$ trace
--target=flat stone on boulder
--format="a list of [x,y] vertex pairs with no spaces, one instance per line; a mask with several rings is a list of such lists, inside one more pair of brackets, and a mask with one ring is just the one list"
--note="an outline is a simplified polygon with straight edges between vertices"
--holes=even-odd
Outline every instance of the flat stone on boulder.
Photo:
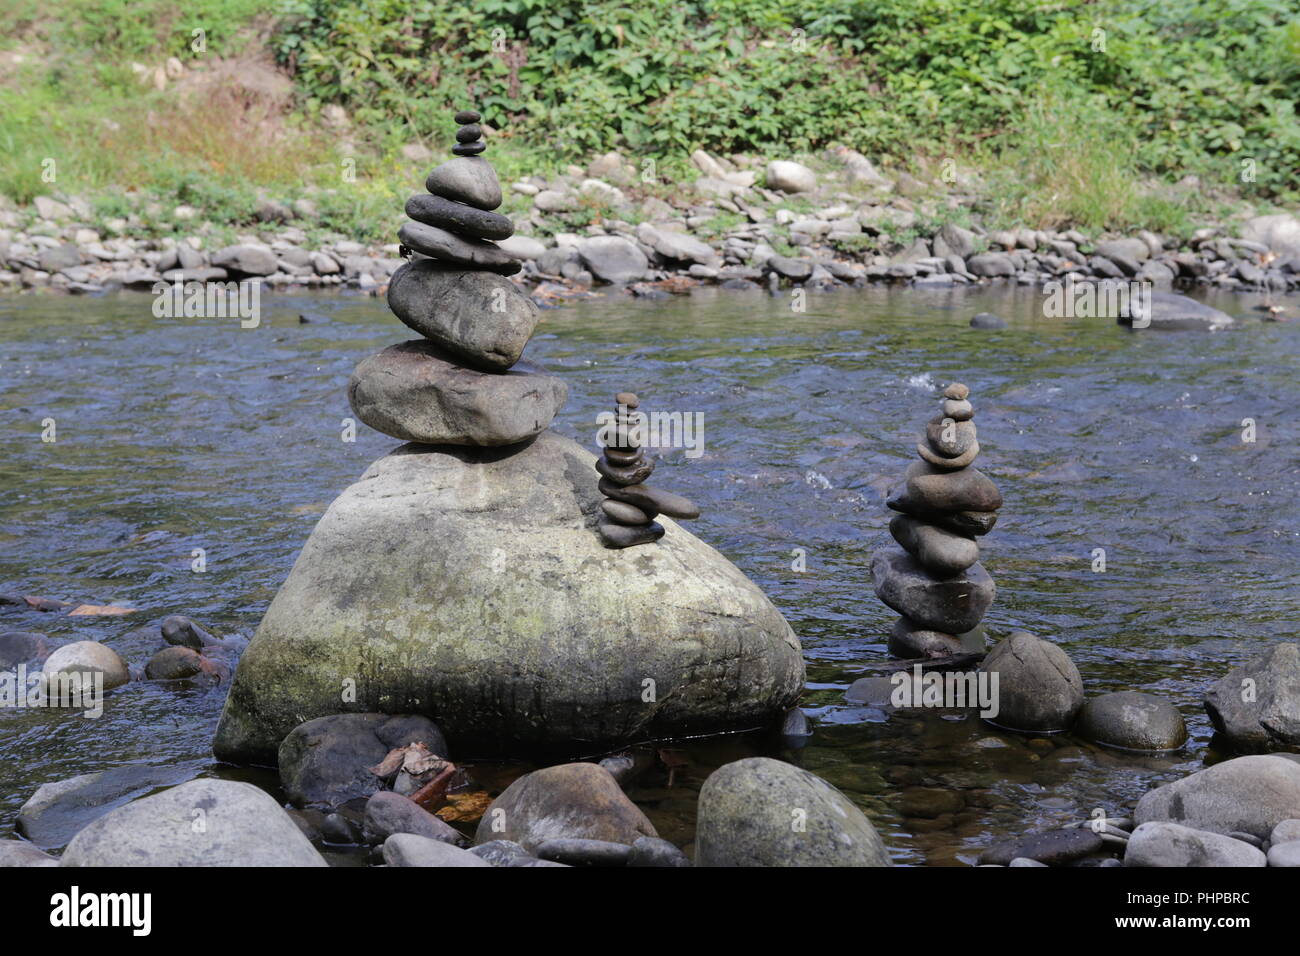
[[493,210],[500,206],[503,198],[496,172],[489,162],[479,157],[459,157],[443,163],[430,172],[426,180],[426,189],[432,194],[484,210]]
[[[790,627],[764,594],[724,557],[665,516],[666,534],[654,548],[605,549],[595,528],[601,500],[592,453],[548,430],[526,445],[508,450],[406,446],[380,459],[332,504],[313,531],[238,665],[213,748],[220,760],[273,765],[280,742],[303,719],[338,712],[340,674],[356,679],[357,708],[433,715],[448,738],[470,751],[592,753],[631,741],[767,725],[796,703],[804,686],[801,648]],[[645,679],[655,680],[656,701],[644,701]]]
[[376,430],[399,439],[427,444],[491,446],[511,445],[529,439],[547,428],[567,398],[567,382],[527,362],[518,362],[505,373],[488,373],[464,367],[431,341],[422,339],[391,346],[359,362],[348,385],[349,402],[359,418]]
[[549,841],[575,839],[632,845],[638,838],[659,836],[653,825],[641,810],[627,797],[609,772],[598,764],[581,762],[548,767],[519,777],[491,803],[479,823],[475,842],[506,840],[518,843],[532,854]]
[[496,273],[456,268],[431,259],[422,259],[400,267],[390,279],[387,296],[388,306],[405,325],[449,351],[460,361],[483,371],[506,371],[518,361],[539,320],[539,311],[535,303],[509,280]]
[[461,236],[441,228],[410,220],[401,226],[398,235],[400,242],[417,252],[441,261],[465,268],[490,270],[503,275],[510,275],[520,271],[521,263],[489,241]]
[[892,866],[886,847],[869,820],[843,793],[810,772],[773,758],[752,757],[724,765],[708,776],[699,794],[695,864],[704,867]]
[[288,814],[271,795],[250,783],[202,778],[132,802],[96,819],[75,836],[60,860],[63,867],[322,867],[328,865]]

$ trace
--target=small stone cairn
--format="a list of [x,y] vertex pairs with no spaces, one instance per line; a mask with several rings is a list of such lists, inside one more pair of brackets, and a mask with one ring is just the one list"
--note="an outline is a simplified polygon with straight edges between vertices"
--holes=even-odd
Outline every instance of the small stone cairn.
[[925,437],[916,447],[921,461],[911,464],[886,504],[899,513],[890,523],[890,533],[902,550],[883,549],[875,553],[872,564],[875,594],[901,616],[894,626],[889,641],[889,652],[904,659],[945,657],[984,651],[984,635],[976,629],[992,602],[997,588],[979,561],[978,537],[993,529],[1003,497],[993,483],[972,465],[980,450],[967,386],[954,383],[945,388],[941,414],[927,423]]
[[603,429],[602,439],[603,453],[594,466],[601,476],[597,486],[604,496],[597,528],[606,547],[617,549],[653,543],[664,535],[666,529],[654,519],[661,514],[678,519],[693,519],[700,515],[699,509],[684,497],[642,484],[654,471],[654,464],[646,458],[641,442],[644,417],[639,411],[639,397],[629,391],[615,395],[617,410],[613,423]]
[[521,264],[492,241],[509,237],[515,228],[508,218],[492,211],[503,202],[495,169],[480,154],[486,149],[477,111],[456,112],[457,131],[454,158],[436,167],[425,180],[428,193],[411,196],[405,208],[410,220],[401,227],[398,237],[411,260],[393,273],[386,300],[396,317],[423,337],[392,346],[360,362],[349,384],[349,400],[359,419],[377,430],[402,440],[439,445],[502,446],[529,440],[547,428],[567,397],[566,383],[519,359],[539,320],[537,305],[507,278],[520,270]]

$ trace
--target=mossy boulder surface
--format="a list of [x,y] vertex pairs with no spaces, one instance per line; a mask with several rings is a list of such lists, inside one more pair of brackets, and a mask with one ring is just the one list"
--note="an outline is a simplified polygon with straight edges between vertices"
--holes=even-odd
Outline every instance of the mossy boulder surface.
[[621,551],[604,549],[595,526],[600,498],[593,454],[549,430],[527,445],[502,448],[403,446],[377,462],[333,503],[312,533],[239,664],[213,747],[219,759],[274,766],[279,742],[304,719],[340,712],[423,714],[437,721],[457,753],[591,753],[594,746],[763,725],[797,701],[805,679],[801,648],[789,625],[761,591],[723,556],[666,517],[664,538],[650,546]]

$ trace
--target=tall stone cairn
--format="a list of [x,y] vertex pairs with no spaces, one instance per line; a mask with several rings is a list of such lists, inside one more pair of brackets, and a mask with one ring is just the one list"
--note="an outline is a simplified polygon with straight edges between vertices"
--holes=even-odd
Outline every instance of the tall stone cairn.
[[890,523],[890,533],[901,549],[885,548],[873,555],[872,572],[876,596],[902,616],[893,626],[889,641],[890,653],[902,658],[944,657],[984,650],[983,633],[975,630],[994,599],[996,586],[979,561],[978,537],[993,529],[1003,498],[991,480],[971,465],[980,452],[967,385],[954,383],[945,388],[941,414],[928,422],[924,438],[916,445],[920,461],[911,464],[886,504],[899,513]]
[[698,518],[700,510],[685,497],[645,485],[644,481],[654,472],[654,463],[646,458],[641,442],[642,415],[638,395],[622,391],[615,396],[617,410],[611,426],[603,429],[602,454],[594,466],[601,476],[597,486],[604,497],[598,519],[598,529],[603,543],[609,548],[618,549],[653,543],[665,534],[665,527],[653,519],[662,514],[679,520]]
[[358,418],[378,431],[403,440],[436,445],[502,446],[530,439],[547,428],[567,398],[566,383],[519,359],[540,318],[536,305],[509,279],[522,265],[493,242],[513,234],[513,223],[494,211],[503,200],[496,172],[485,158],[479,112],[457,111],[455,157],[432,170],[425,183],[428,192],[410,197],[404,209],[410,218],[399,230],[399,239],[411,260],[392,275],[386,299],[393,314],[422,337],[395,345],[361,361],[349,382],[349,401]]

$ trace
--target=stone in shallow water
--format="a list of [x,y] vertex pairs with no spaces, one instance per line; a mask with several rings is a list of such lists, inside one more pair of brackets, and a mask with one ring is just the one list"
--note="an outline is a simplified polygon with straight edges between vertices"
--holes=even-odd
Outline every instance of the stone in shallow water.
[[979,864],[1009,865],[1013,859],[1026,858],[1048,865],[1061,865],[1102,850],[1105,845],[1100,836],[1087,828],[1075,829],[1065,829],[1032,834],[1025,837],[995,844],[985,849],[979,857]]
[[463,235],[486,240],[499,240],[507,238],[513,234],[514,228],[510,219],[505,216],[429,194],[417,194],[408,199],[405,208],[406,214],[415,221],[454,232]]
[[389,307],[405,325],[448,350],[463,363],[484,371],[505,371],[517,362],[535,329],[540,315],[536,304],[509,280],[495,273],[456,268],[432,259],[422,259],[399,267],[390,280],[387,296]]
[[1003,505],[1002,496],[993,483],[979,469],[969,468],[954,472],[936,468],[925,462],[913,462],[905,472],[901,485],[891,495],[887,502],[892,509],[924,517],[929,513],[948,514],[960,512],[995,512]]
[[146,665],[145,672],[147,678],[151,680],[181,680],[190,678],[202,672],[202,660],[199,654],[188,647],[170,646],[156,653]]
[[492,865],[475,855],[448,843],[409,833],[395,833],[384,841],[382,853],[385,864],[391,867],[488,867]]
[[536,854],[540,859],[563,863],[572,866],[621,867],[628,864],[632,850],[629,844],[597,840],[573,838],[557,838],[544,841],[536,849]]
[[1266,865],[1266,855],[1259,849],[1245,842],[1217,833],[1196,829],[1170,822],[1148,822],[1140,825],[1132,832],[1124,854],[1124,865],[1130,867],[1262,867]]
[[402,243],[415,251],[440,261],[467,268],[489,270],[504,275],[511,275],[521,270],[520,262],[493,244],[484,240],[465,238],[443,229],[418,222],[407,222],[400,228],[398,237]]
[[365,840],[374,845],[381,844],[394,833],[408,833],[454,845],[460,845],[466,842],[464,836],[452,826],[426,810],[404,795],[389,791],[374,792],[366,803],[363,821],[363,832]]
[[416,340],[392,346],[360,362],[349,381],[349,402],[360,419],[378,431],[400,439],[430,444],[493,446],[513,444],[535,436],[548,426],[567,398],[567,383],[524,361],[500,375],[461,367],[429,340]]
[[912,517],[900,514],[891,520],[889,529],[896,542],[917,560],[923,566],[941,576],[956,574],[975,564],[979,557],[979,547],[974,538],[957,534],[942,528],[930,525]]
[[[888,851],[868,818],[841,792],[814,774],[779,760],[759,756],[729,763],[710,774],[699,794],[696,839],[696,866],[709,867],[763,866],[791,867],[804,866],[891,866]],[[800,811],[801,830],[791,825],[795,810]]]
[[1079,713],[1075,732],[1102,745],[1137,751],[1160,751],[1176,749],[1186,743],[1187,733],[1183,719],[1177,708],[1167,701],[1145,693],[1127,691],[1106,694],[1088,701]]
[[98,679],[94,676],[102,673],[103,689],[108,690],[127,684],[132,679],[126,662],[111,647],[95,641],[80,641],[61,646],[49,655],[42,667],[42,672],[47,675],[82,675],[81,679]]
[[1253,755],[1228,760],[1147,792],[1138,803],[1133,817],[1138,824],[1154,821],[1178,822],[1191,827],[1224,834],[1239,830],[1266,840],[1276,825],[1284,820],[1300,817],[1300,762],[1281,755]]
[[[1202,700],[1213,726],[1240,752],[1263,752],[1300,746],[1300,645],[1288,642],[1277,644],[1261,655],[1234,669],[1210,687]],[[1243,700],[1243,689],[1248,685],[1253,691],[1249,700]]]
[[1026,632],[1015,632],[996,645],[978,668],[982,673],[997,674],[998,683],[996,697],[998,713],[987,718],[994,725],[1017,731],[1046,733],[1062,731],[1069,728],[1083,704],[1082,680],[1075,665],[1060,647]]
[[981,621],[997,592],[993,580],[978,562],[956,575],[939,577],[927,571],[904,551],[880,550],[873,556],[872,571],[874,592],[886,604],[924,629],[956,634],[972,630]]
[[[404,447],[378,461],[331,505],[314,530],[238,665],[214,746],[219,759],[273,765],[280,740],[302,720],[339,711],[339,673],[356,677],[359,710],[391,709],[437,715],[438,725],[460,750],[488,753],[601,753],[630,741],[765,725],[793,705],[803,690],[804,666],[799,643],[785,620],[762,592],[725,558],[667,517],[659,519],[670,531],[656,546],[620,552],[605,549],[593,525],[601,501],[592,453],[548,430],[531,443],[506,449]],[[658,702],[650,707],[642,700],[645,678],[656,680]]]
[[468,204],[484,210],[493,210],[501,205],[502,195],[500,184],[494,169],[485,159],[467,157],[458,157],[442,164],[430,172],[426,180],[426,188],[430,193],[451,200]]

